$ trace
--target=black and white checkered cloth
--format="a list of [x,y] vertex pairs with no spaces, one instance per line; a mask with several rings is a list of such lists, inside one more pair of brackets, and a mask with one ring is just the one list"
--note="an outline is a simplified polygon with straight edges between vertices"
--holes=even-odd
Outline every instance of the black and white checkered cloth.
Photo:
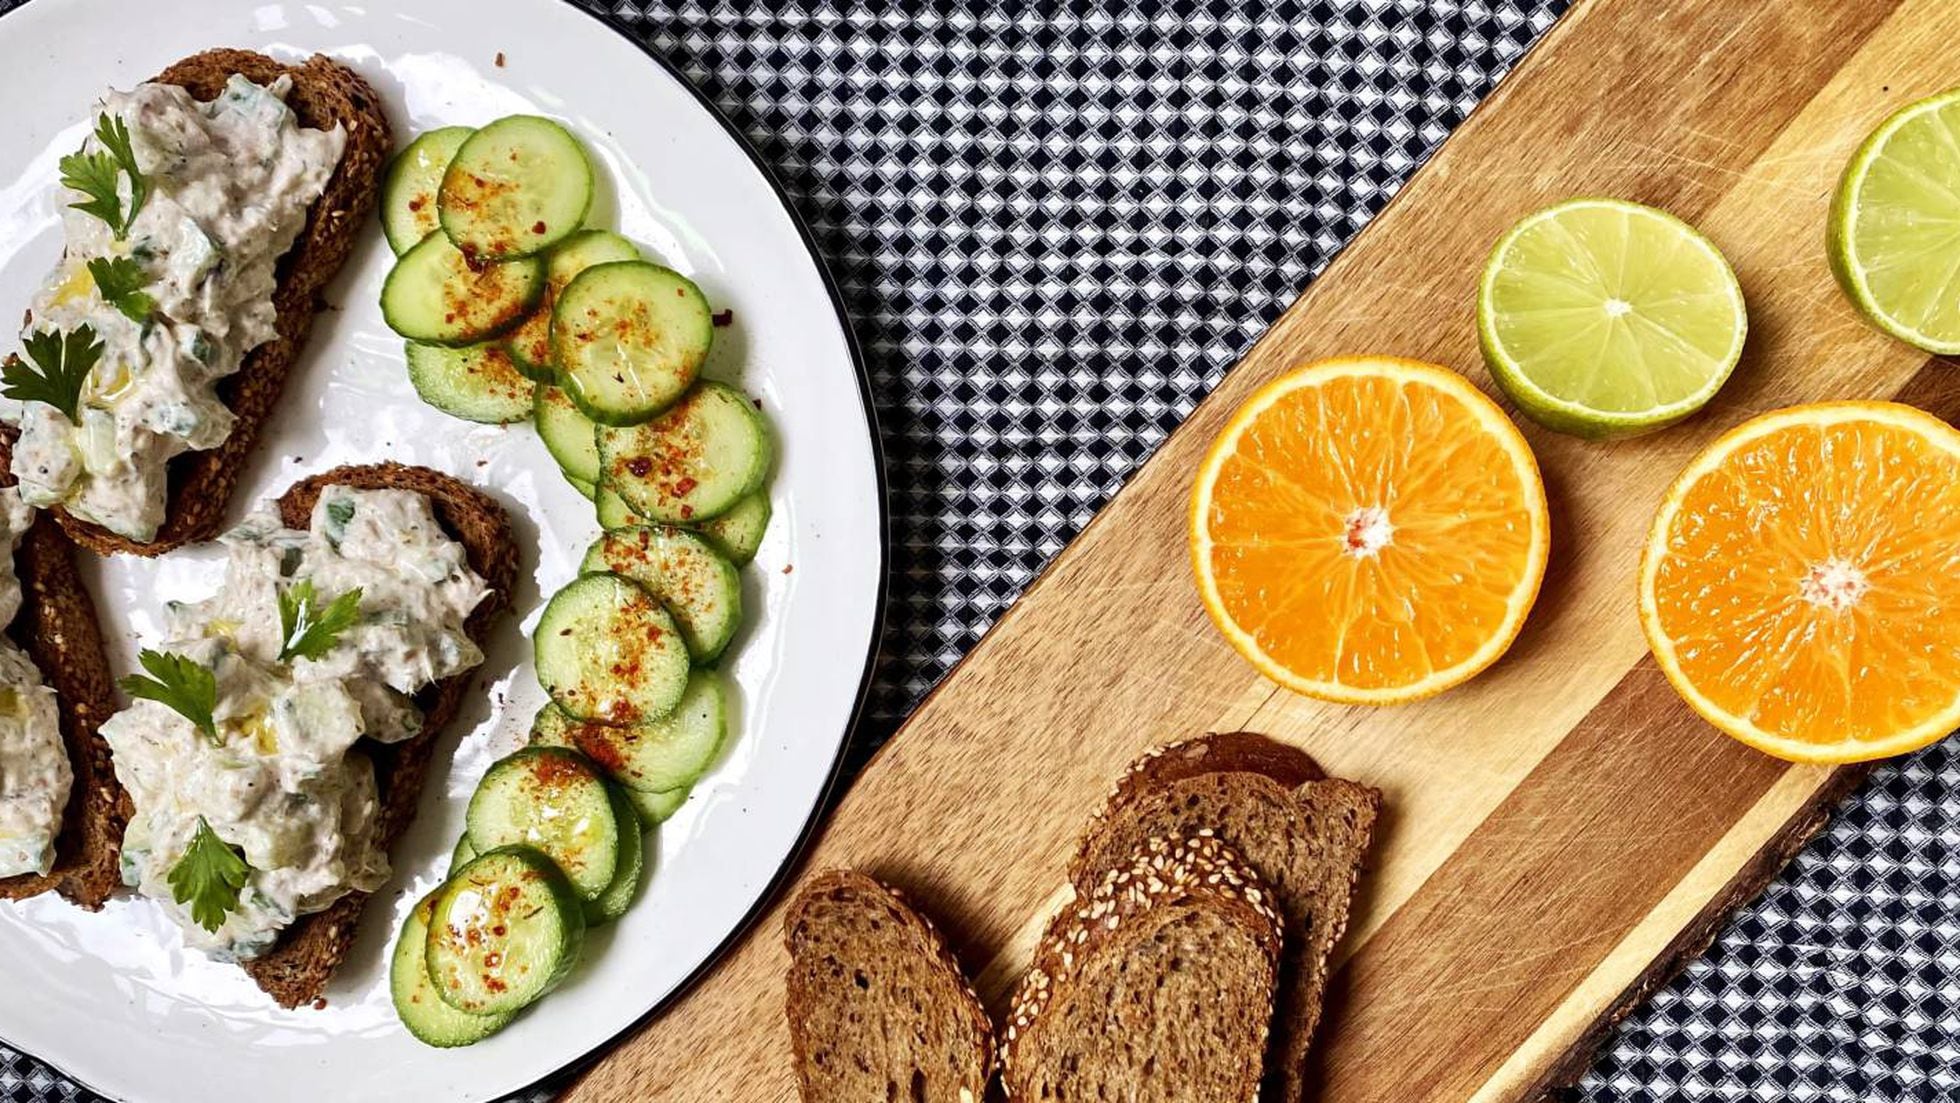
[[[1089,0],[1061,5],[935,3],[929,13],[905,15],[828,0],[733,0],[643,5],[586,0],[673,61],[737,123],[780,177],[840,283],[868,354],[891,473],[895,572],[883,669],[853,763],[858,763],[982,632],[1564,8],[1567,0]],[[1948,744],[1882,770],[1821,840],[1692,967],[1616,1033],[1573,1098],[1587,1100],[1960,1101],[1960,802],[1960,747]],[[0,1048],[0,1100],[13,1103],[92,1098],[35,1060]]]

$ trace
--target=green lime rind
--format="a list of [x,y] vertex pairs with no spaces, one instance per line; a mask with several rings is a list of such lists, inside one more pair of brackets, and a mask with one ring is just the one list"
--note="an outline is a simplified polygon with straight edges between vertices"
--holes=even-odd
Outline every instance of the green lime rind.
[[[1873,327],[1913,347],[1938,355],[1960,355],[1960,89],[1952,89],[1908,104],[1891,114],[1865,139],[1842,173],[1828,215],[1826,242],[1830,270],[1855,309]],[[1924,263],[1873,263],[1903,253],[1905,261],[1925,257]],[[1905,298],[1914,291],[1920,301],[1910,305]],[[1928,274],[1935,276],[1931,282],[1912,278]]]
[[[1747,337],[1747,315],[1739,282],[1727,260],[1707,237],[1668,212],[1613,198],[1583,197],[1546,207],[1516,224],[1495,244],[1480,278],[1477,313],[1480,347],[1494,378],[1523,413],[1547,428],[1588,439],[1620,438],[1652,432],[1682,420],[1706,406],[1735,370]],[[1601,230],[1618,227],[1621,241],[1599,240]]]

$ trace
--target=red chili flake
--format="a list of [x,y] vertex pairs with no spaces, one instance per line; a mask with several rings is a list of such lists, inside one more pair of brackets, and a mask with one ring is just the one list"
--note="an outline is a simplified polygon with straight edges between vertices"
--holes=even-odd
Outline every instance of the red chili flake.
[[418,196],[409,201],[407,208],[413,212],[418,212],[426,205],[426,197]]
[[683,496],[690,493],[694,489],[698,488],[698,480],[691,477],[684,477],[675,484],[674,490],[675,494]]
[[312,1004],[313,1009],[317,1011],[324,1010],[328,1007],[328,1001],[323,997],[317,997]]
[[712,314],[712,324],[718,328],[726,327],[732,324],[733,318],[733,313],[732,309],[726,309]]
[[635,476],[641,478],[647,477],[652,472],[652,463],[650,459],[644,456],[635,456],[626,461],[625,466],[628,471]]
[[781,572],[786,575],[787,575],[792,573],[794,568],[792,564],[786,564]]
[[683,520],[691,520],[695,512],[693,505],[684,504],[681,508],[681,515]]
[[544,221],[540,220],[535,222],[532,228],[532,233],[539,235],[544,235],[547,231],[547,225]]
[[504,52],[498,51],[495,56],[494,61],[495,67],[503,69],[506,65],[506,56]]

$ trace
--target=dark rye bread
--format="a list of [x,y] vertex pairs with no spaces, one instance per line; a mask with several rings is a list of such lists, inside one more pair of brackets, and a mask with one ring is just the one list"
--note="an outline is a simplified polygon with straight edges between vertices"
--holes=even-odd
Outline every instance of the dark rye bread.
[[[283,525],[305,530],[321,491],[330,486],[417,491],[427,497],[444,529],[465,548],[470,567],[488,583],[490,591],[465,624],[471,638],[484,644],[495,621],[510,602],[517,571],[517,551],[506,513],[492,497],[448,475],[425,468],[385,463],[336,468],[296,483],[276,501]],[[304,916],[291,925],[266,954],[241,964],[257,983],[286,1008],[317,1000],[351,945],[368,893],[350,893],[323,911]],[[388,851],[413,819],[432,754],[442,729],[453,719],[478,673],[472,669],[438,682],[416,697],[426,719],[421,732],[403,743],[365,747],[373,761],[381,799],[377,827],[379,846]]]
[[[94,604],[77,570],[74,545],[45,513],[37,515],[14,552],[14,566],[21,583],[22,605],[5,633],[25,650],[56,693],[61,730],[74,778],[52,869],[46,876],[26,874],[0,880],[0,899],[22,899],[53,889],[81,907],[96,911],[120,883],[119,857],[124,826],[129,816],[129,798],[115,777],[107,744],[97,728],[117,707],[114,680],[102,640]],[[11,441],[0,433],[0,485],[13,485],[11,475],[5,475]]]
[[1123,868],[1111,871],[1049,923],[1013,1004],[1003,1046],[1002,1077],[1009,1103],[1121,1100],[1131,1103],[1255,1103],[1271,1015],[1283,932],[1269,893],[1237,855],[1214,836],[1201,834],[1186,839],[1149,839]]
[[901,893],[860,872],[839,868],[811,878],[788,905],[783,932],[790,959],[785,1006],[801,1100],[815,1103],[981,1103],[993,1066],[992,1024],[955,959],[929,920],[910,906]]
[[1084,837],[1069,873],[1078,894],[1089,892],[1110,870],[1123,867],[1146,839],[1209,830],[1237,851],[1272,891],[1286,925],[1286,947],[1281,969],[1279,1005],[1267,1067],[1270,1097],[1282,1103],[1300,1103],[1306,1096],[1305,1057],[1322,1012],[1331,952],[1347,927],[1354,891],[1379,813],[1382,795],[1376,789],[1324,775],[1306,754],[1254,733],[1207,736],[1161,748],[1135,762]]
[[172,64],[154,80],[183,87],[199,100],[216,99],[230,76],[238,73],[263,86],[286,74],[294,79],[287,101],[303,126],[325,129],[341,124],[347,134],[343,156],[293,246],[277,265],[275,337],[246,356],[239,372],[218,383],[218,395],[237,416],[231,435],[215,450],[185,453],[171,460],[166,518],[152,543],[138,543],[56,509],[61,524],[76,542],[101,555],[124,553],[152,556],[216,536],[224,524],[235,485],[265,422],[277,408],[286,380],[310,332],[321,292],[345,263],[359,235],[370,230],[370,217],[378,198],[380,173],[390,155],[393,141],[378,95],[352,68],[319,54],[293,66],[252,51],[220,48],[205,51]]

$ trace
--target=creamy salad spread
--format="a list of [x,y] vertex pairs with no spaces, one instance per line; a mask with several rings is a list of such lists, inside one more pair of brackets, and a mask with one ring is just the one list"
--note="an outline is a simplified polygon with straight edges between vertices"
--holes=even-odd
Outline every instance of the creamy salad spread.
[[[350,891],[375,889],[388,877],[388,860],[376,837],[378,802],[373,766],[358,741],[396,742],[414,735],[423,719],[410,696],[435,681],[480,664],[483,655],[466,633],[464,621],[488,591],[467,563],[464,549],[441,530],[425,497],[410,491],[330,487],[321,494],[306,532],[284,529],[272,511],[258,512],[223,538],[229,555],[225,585],[206,601],[170,607],[166,651],[211,672],[216,684],[212,734],[161,701],[140,698],[102,725],[118,776],[135,802],[123,849],[124,880],[163,904],[186,931],[186,940],[223,958],[247,959],[262,953],[296,917],[323,909]],[[203,828],[242,857],[248,869],[236,900],[214,928],[198,922],[173,888],[172,875]],[[291,654],[307,623],[321,623],[334,601],[358,590],[358,611],[330,639],[315,636],[304,654]]]
[[[263,87],[235,74],[217,99],[202,104],[178,86],[150,83],[104,97],[97,124],[124,124],[144,190],[139,207],[137,177],[109,169],[110,198],[135,214],[124,226],[69,204],[63,208],[64,256],[35,298],[24,334],[89,327],[103,345],[73,417],[47,402],[27,401],[16,416],[22,434],[11,463],[28,503],[40,507],[63,504],[71,513],[136,541],[152,540],[165,515],[166,462],[185,451],[214,449],[228,437],[235,419],[213,390],[219,380],[238,371],[246,354],[275,336],[275,262],[291,247],[342,155],[346,133],[301,127],[286,101],[290,77]],[[141,297],[112,302],[88,263],[124,260]],[[108,157],[99,131],[82,150]],[[62,201],[86,202],[88,195],[67,184]]]
[[[54,844],[74,779],[60,732],[55,692],[43,683],[40,671],[25,652],[8,640],[0,639],[0,877],[49,873],[54,857]],[[0,628],[12,622],[22,603],[21,586],[13,565],[13,551],[32,520],[32,512],[14,488],[0,489]]]

